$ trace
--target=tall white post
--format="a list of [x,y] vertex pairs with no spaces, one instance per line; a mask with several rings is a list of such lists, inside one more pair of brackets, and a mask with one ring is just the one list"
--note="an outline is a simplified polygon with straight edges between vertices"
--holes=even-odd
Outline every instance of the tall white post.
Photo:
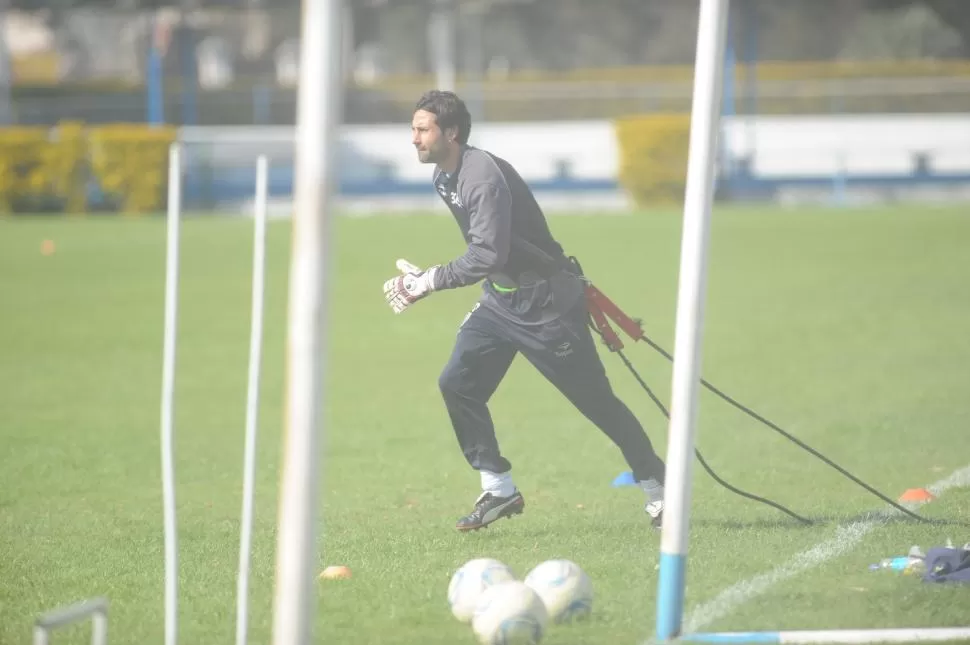
[[455,91],[456,87],[456,60],[455,51],[457,12],[454,0],[435,0],[432,6],[432,13],[428,28],[428,38],[432,61],[435,70],[436,88],[440,90]]
[[164,544],[165,567],[164,572],[164,645],[176,645],[178,624],[178,549],[176,495],[174,460],[174,428],[179,280],[181,198],[181,143],[172,143],[169,152],[165,290],[160,443],[163,492]]
[[697,416],[697,397],[699,389],[710,214],[714,190],[716,151],[723,80],[723,63],[729,0],[701,0],[698,26],[686,191],[685,198],[672,382],[671,416],[669,425],[664,517],[662,531],[656,619],[657,640],[665,641],[679,636],[682,626],[694,438]]
[[321,468],[321,412],[326,315],[329,286],[327,271],[331,213],[331,185],[334,180],[333,159],[343,95],[341,56],[342,48],[343,2],[339,0],[303,0],[299,95],[297,109],[295,186],[289,283],[284,447],[278,525],[273,645],[310,645],[315,607],[316,531],[319,472]]
[[248,632],[248,601],[253,525],[256,466],[256,444],[258,427],[265,291],[265,274],[268,172],[268,161],[265,155],[257,157],[254,208],[253,275],[251,309],[250,346],[246,406],[241,523],[238,578],[237,585],[236,645],[246,645]]

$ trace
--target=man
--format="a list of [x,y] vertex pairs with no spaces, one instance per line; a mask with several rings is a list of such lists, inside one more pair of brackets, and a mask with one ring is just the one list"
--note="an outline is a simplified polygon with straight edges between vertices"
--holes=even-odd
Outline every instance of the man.
[[480,473],[482,491],[470,513],[458,520],[456,528],[463,531],[481,529],[496,520],[523,512],[524,500],[512,479],[510,462],[501,454],[487,404],[517,353],[529,360],[573,405],[617,445],[647,497],[645,509],[657,528],[661,524],[665,467],[633,413],[613,393],[590,331],[582,275],[552,236],[544,216],[528,186],[507,161],[467,144],[472,121],[464,104],[453,92],[430,91],[419,99],[412,118],[412,142],[422,163],[435,164],[433,184],[453,215],[467,243],[467,250],[458,259],[423,270],[402,259],[396,262],[401,274],[384,283],[385,298],[396,314],[435,291],[464,287],[483,281],[483,295],[460,327],[452,354],[438,381],[456,437],[468,463]]

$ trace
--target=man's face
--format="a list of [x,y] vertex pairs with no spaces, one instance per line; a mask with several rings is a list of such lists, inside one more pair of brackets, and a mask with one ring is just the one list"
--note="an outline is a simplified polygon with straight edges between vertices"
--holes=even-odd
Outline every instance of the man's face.
[[440,163],[447,159],[451,146],[455,145],[453,140],[454,132],[450,130],[446,133],[441,130],[437,123],[437,118],[435,114],[424,110],[417,110],[414,114],[412,120],[412,143],[416,148],[419,160],[423,163]]

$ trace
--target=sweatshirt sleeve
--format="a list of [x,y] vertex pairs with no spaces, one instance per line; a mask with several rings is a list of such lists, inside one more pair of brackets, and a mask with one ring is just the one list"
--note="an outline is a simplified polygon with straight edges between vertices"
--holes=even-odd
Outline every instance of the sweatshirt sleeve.
[[465,253],[456,259],[440,267],[435,276],[435,289],[452,289],[473,284],[504,267],[510,252],[511,212],[511,196],[507,184],[501,178],[497,180],[482,181],[466,187],[461,197],[469,213],[468,245]]

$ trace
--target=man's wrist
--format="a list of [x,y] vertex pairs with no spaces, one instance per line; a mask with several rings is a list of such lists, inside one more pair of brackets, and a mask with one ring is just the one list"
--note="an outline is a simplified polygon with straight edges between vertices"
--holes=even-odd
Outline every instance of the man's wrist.
[[433,291],[437,289],[436,278],[441,265],[436,265],[428,268],[425,272],[426,285],[429,291]]

